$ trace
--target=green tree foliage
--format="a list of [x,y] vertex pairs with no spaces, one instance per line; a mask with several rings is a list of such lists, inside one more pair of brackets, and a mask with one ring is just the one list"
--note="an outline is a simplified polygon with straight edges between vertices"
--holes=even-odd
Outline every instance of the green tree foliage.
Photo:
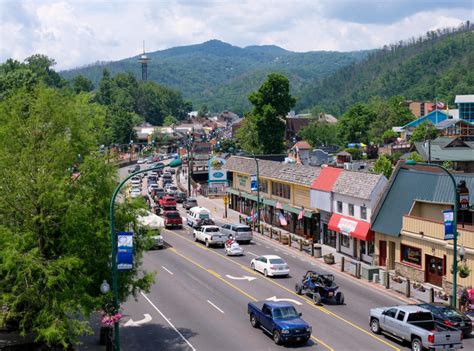
[[359,103],[353,106],[344,114],[339,119],[337,125],[337,135],[342,144],[345,145],[349,143],[358,143],[360,142],[368,144],[369,140],[369,129],[371,125],[376,119],[376,114],[368,105]]
[[242,148],[247,152],[251,152],[267,154],[274,154],[281,153],[284,149],[284,137],[285,127],[284,118],[291,108],[295,103],[295,99],[291,96],[288,79],[283,75],[274,73],[269,75],[267,79],[257,91],[250,94],[249,99],[254,106],[253,112],[247,115],[238,132],[238,139]]
[[391,175],[393,170],[392,163],[389,158],[388,159],[385,155],[381,155],[376,161],[374,165],[374,172],[378,174],[382,174],[388,179]]
[[209,110],[207,106],[207,105],[203,104],[205,105],[202,105],[198,112],[197,116],[201,118],[207,116],[209,112]]
[[429,121],[424,121],[421,123],[414,129],[412,134],[410,138],[411,141],[414,142],[437,139],[436,138],[439,133],[435,126]]
[[363,153],[361,149],[355,148],[347,148],[343,151],[345,151],[351,154],[353,160],[361,160],[362,158]]
[[163,124],[163,126],[170,126],[174,124],[178,123],[178,120],[174,117],[170,115],[169,115],[165,117]]
[[388,144],[395,141],[398,137],[399,136],[397,132],[393,132],[395,131],[389,129],[389,130],[384,131],[382,135],[382,139],[384,144]]
[[300,131],[299,135],[302,139],[307,141],[312,147],[315,147],[323,145],[332,145],[337,144],[337,125],[317,121],[305,127]]
[[418,162],[425,162],[425,161],[418,152],[413,152],[408,156],[407,160],[412,160]]
[[78,75],[73,78],[71,82],[71,85],[73,89],[76,93],[85,92],[90,92],[94,90],[94,87],[93,82],[81,75]]
[[237,146],[235,141],[231,139],[222,139],[224,140],[220,140],[218,143],[217,151],[225,153],[232,153],[236,151],[237,150]]
[[[89,330],[87,318],[91,313],[103,308],[104,298],[98,289],[104,279],[110,280],[110,244],[108,213],[110,197],[117,183],[117,169],[104,161],[96,150],[104,130],[105,110],[102,106],[89,102],[90,94],[73,95],[71,91],[52,88],[40,84],[29,91],[25,89],[16,90],[0,103],[0,190],[0,280],[0,305],[6,308],[6,318],[19,320],[22,332],[31,332],[50,347],[71,345],[80,335]],[[140,262],[146,239],[138,232],[134,239],[135,267],[132,271],[120,274],[120,298],[123,302],[129,294],[136,294],[139,289],[149,289],[153,276],[140,270]],[[138,206],[117,203],[117,229],[122,230],[136,218]],[[79,173],[73,174],[69,171],[73,168]]]

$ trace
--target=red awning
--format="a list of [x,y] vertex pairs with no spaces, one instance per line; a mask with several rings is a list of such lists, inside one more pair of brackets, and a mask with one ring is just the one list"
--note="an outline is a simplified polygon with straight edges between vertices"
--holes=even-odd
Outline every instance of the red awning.
[[337,214],[333,214],[330,219],[328,226],[329,229],[344,234],[366,241],[374,241],[374,233],[370,229],[370,224],[364,221],[359,220]]

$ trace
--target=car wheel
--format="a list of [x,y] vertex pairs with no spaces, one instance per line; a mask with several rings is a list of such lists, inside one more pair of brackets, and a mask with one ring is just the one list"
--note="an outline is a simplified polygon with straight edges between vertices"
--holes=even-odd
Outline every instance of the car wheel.
[[296,294],[301,295],[302,293],[302,288],[301,284],[297,283],[295,285],[295,290]]
[[414,338],[412,341],[412,351],[421,351],[423,350],[423,346],[421,340],[418,338]]
[[229,256],[229,254],[228,250],[225,250],[226,257],[227,256]]
[[196,243],[198,240],[195,234],[193,234],[194,240]]
[[254,314],[252,312],[250,315],[250,320],[251,324],[254,328],[258,328],[259,327],[259,323]]
[[255,265],[252,261],[251,265],[251,269],[254,270],[255,270]]
[[337,292],[335,297],[336,301],[337,304],[342,305],[344,304],[344,294],[341,292]]
[[281,337],[279,331],[275,330],[273,332],[273,339],[275,343],[275,344],[280,345],[281,343]]
[[315,292],[314,294],[313,292],[313,301],[315,305],[319,305],[321,302],[321,295],[319,293]]
[[379,321],[377,319],[373,318],[371,321],[370,325],[371,331],[375,334],[380,334],[381,330],[380,328]]
[[208,240],[206,239],[205,243],[206,247],[209,247],[210,245]]
[[268,273],[267,269],[264,269],[264,276],[267,277],[268,277]]

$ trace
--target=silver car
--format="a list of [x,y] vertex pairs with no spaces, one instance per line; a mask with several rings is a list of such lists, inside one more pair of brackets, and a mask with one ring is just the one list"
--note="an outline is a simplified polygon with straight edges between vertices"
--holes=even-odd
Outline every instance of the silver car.
[[237,241],[238,242],[242,242],[248,244],[250,243],[253,237],[252,230],[249,226],[242,224],[226,224],[221,227],[221,232],[229,237],[231,234],[233,238],[233,239]]

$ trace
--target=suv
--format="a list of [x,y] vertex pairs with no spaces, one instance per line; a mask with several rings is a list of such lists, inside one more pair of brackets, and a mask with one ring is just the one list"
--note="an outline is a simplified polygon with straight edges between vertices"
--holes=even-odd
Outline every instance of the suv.
[[175,210],[176,208],[176,203],[177,205],[175,198],[172,196],[167,195],[163,197],[159,200],[159,202],[160,206],[164,209],[171,209]]
[[199,206],[198,205],[197,200],[194,198],[187,198],[183,203],[183,208],[187,209],[185,210],[190,210],[191,208]]
[[227,235],[227,236],[232,235],[233,238],[238,242],[243,242],[249,245],[253,237],[252,230],[248,225],[240,224],[226,224],[221,227],[221,232]]
[[175,210],[172,210],[168,211],[164,211],[163,215],[164,223],[165,228],[172,227],[177,226],[175,227],[182,228],[183,224],[181,216],[179,212]]

